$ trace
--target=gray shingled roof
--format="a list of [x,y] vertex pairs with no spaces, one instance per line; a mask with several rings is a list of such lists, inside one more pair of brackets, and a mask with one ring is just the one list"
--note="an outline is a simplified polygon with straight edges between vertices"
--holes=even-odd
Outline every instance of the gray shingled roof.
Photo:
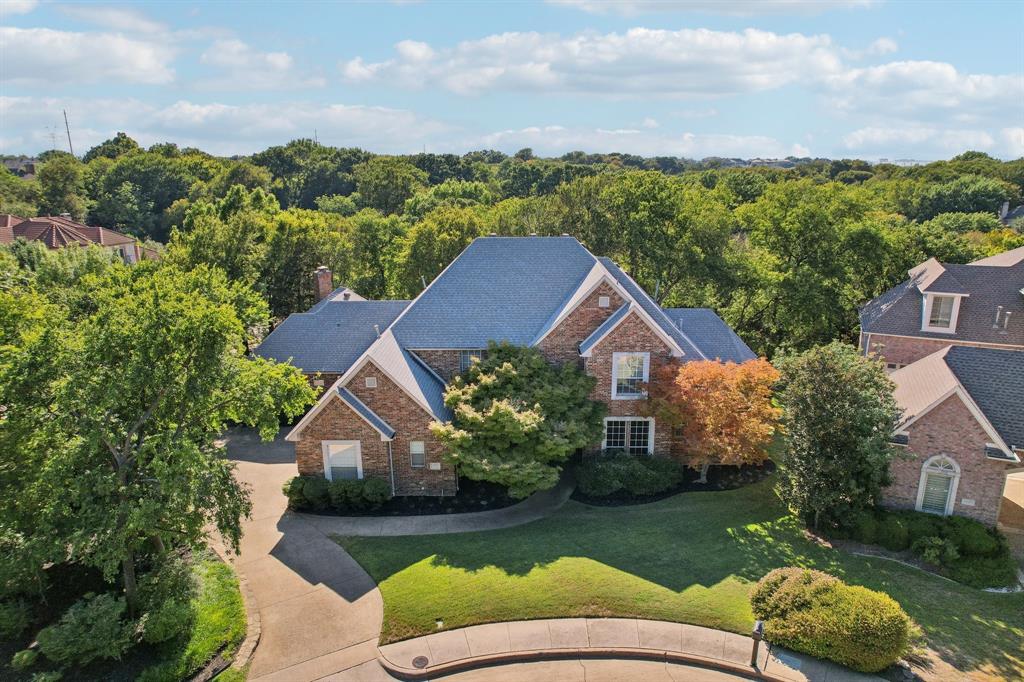
[[[931,282],[929,288],[933,291],[940,290],[937,286],[947,274],[969,295],[961,299],[956,331],[952,334],[921,331],[923,296],[918,289],[918,282],[908,280],[885,292],[862,307],[860,314],[861,328],[866,333],[924,337],[948,340],[952,339],[1011,345],[1024,345],[1024,295],[1020,294],[1024,286],[1024,261],[1019,261],[1015,265],[1005,266],[990,265],[986,263],[958,264],[943,264],[944,272]],[[1007,328],[993,328],[998,305],[1011,314]]]
[[743,341],[713,310],[706,308],[666,308],[664,313],[711,359],[717,359],[726,362],[730,361],[740,363],[758,357]]
[[306,313],[292,314],[273,330],[254,352],[258,356],[283,362],[289,361],[306,373],[320,372],[343,373],[356,361],[377,337],[374,325],[378,325],[381,331],[385,330],[408,305],[408,301],[331,301],[325,304],[323,300]]
[[594,265],[594,257],[573,237],[486,237],[474,240],[458,258],[428,287],[394,326],[394,333],[400,344],[411,349],[485,348],[488,341],[506,341],[518,345],[529,345],[543,326],[581,283]]
[[715,349],[698,349],[687,335],[678,328],[666,315],[664,311],[634,280],[618,267],[609,257],[598,258],[605,266],[616,280],[636,301],[640,306],[662,329],[669,336],[681,347],[688,359],[707,359],[715,356]]
[[1005,350],[959,346],[954,346],[946,353],[945,362],[1005,442],[1012,448],[1024,449],[1024,351]]

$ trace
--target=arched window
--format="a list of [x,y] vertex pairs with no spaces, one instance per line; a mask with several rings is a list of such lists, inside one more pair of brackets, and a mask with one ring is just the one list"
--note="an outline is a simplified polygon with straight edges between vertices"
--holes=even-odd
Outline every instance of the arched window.
[[950,514],[953,509],[960,473],[960,467],[950,457],[939,455],[930,458],[923,464],[919,487],[916,508],[920,511],[944,515]]

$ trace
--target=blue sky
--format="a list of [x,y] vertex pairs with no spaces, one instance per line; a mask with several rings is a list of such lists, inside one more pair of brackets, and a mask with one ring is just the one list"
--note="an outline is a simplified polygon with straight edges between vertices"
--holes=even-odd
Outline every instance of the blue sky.
[[633,1],[301,3],[240,2],[66,3],[4,0],[0,2],[0,153],[34,153],[47,148],[66,108],[78,153],[123,129],[145,145],[167,140],[221,154],[245,154],[315,133],[321,142],[387,153],[533,148],[537,154],[555,155],[574,150],[684,156],[818,156],[932,160],[979,148],[1001,158],[1024,157],[1024,3],[855,0]]

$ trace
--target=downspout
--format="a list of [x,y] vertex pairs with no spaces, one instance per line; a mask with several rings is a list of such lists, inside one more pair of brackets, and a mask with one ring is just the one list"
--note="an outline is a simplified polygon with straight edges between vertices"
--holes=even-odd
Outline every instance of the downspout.
[[395,474],[394,470],[392,446],[392,441],[388,440],[388,454],[390,475],[391,491],[392,497],[396,496]]

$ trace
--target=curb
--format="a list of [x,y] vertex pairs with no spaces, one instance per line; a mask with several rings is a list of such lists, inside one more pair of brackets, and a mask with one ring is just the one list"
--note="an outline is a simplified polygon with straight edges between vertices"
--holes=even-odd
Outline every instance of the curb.
[[246,636],[236,652],[229,667],[233,669],[242,669],[250,663],[261,637],[262,631],[261,619],[256,599],[248,580],[238,569],[233,559],[234,555],[224,546],[220,538],[216,537],[209,543],[211,548],[220,558],[224,562],[232,566],[238,579],[240,592],[245,610],[247,623]]
[[588,647],[521,651],[500,653],[467,658],[418,669],[396,665],[378,652],[377,660],[386,671],[399,679],[413,681],[426,680],[482,667],[542,661],[581,658],[585,659],[608,658],[643,660],[697,665],[743,676],[749,679],[773,682],[793,682],[794,678],[777,675],[750,666],[695,654],[650,649],[610,647],[606,648]]

